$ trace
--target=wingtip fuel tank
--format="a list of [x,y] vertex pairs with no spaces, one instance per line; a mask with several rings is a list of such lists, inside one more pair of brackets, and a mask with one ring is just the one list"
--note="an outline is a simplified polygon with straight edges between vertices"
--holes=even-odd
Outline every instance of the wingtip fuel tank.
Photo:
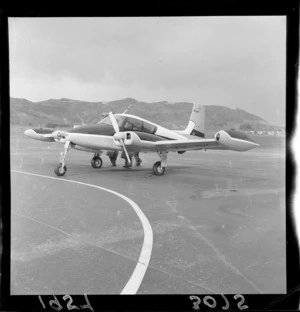
[[55,141],[53,137],[46,137],[45,134],[50,134],[54,131],[53,130],[40,128],[41,129],[29,129],[24,132],[25,135],[33,139],[46,142],[53,142]]
[[246,134],[239,131],[231,131],[233,130],[228,131],[220,130],[222,131],[218,131],[215,135],[215,139],[223,146],[231,150],[240,151],[247,151],[257,147],[261,146]]

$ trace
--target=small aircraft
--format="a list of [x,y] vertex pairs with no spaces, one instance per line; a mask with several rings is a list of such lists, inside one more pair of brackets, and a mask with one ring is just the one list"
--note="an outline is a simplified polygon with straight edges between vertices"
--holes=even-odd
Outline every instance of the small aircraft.
[[108,116],[102,119],[98,124],[81,126],[67,131],[56,130],[44,128],[26,130],[24,134],[33,139],[48,142],[58,142],[64,144],[64,152],[61,153],[60,164],[53,170],[57,176],[63,176],[67,171],[65,160],[67,152],[72,148],[83,151],[95,153],[90,163],[93,168],[101,168],[102,164],[102,160],[100,156],[104,150],[116,150],[125,152],[128,163],[131,163],[131,158],[128,153],[153,152],[157,152],[161,160],[153,164],[153,173],[158,176],[163,175],[167,164],[167,158],[168,152],[177,152],[181,154],[187,151],[209,149],[243,151],[247,151],[260,145],[243,132],[232,130],[227,131],[221,130],[216,133],[212,139],[204,139],[205,111],[204,105],[194,104],[188,125],[184,130],[170,130],[151,122],[136,116],[124,113],[122,114],[114,114],[110,111]]

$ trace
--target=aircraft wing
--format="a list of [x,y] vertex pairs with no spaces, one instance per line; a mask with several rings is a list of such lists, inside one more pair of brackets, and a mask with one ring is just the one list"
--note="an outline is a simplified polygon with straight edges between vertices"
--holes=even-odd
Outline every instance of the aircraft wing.
[[30,129],[25,131],[26,135],[34,139],[51,142],[60,141],[58,142],[64,143],[68,140],[74,144],[87,149],[105,150],[122,149],[125,145],[129,151],[144,152],[156,151],[160,152],[177,151],[181,152],[191,150],[216,149],[242,151],[246,151],[259,146],[259,145],[246,135],[238,132],[226,131],[222,130],[216,133],[213,139],[198,139],[162,140],[156,141],[146,140],[144,139],[153,137],[148,135],[145,137],[145,132],[141,138],[139,134],[132,131],[118,132],[113,135],[101,135],[85,133],[77,133],[72,130],[68,132],[58,130],[54,131],[51,129]]
[[221,130],[215,134],[214,138],[210,139],[198,139],[176,140],[170,140],[153,142],[145,144],[141,144],[142,146],[141,150],[146,149],[150,150],[163,151],[186,151],[191,150],[212,149],[216,149],[240,151],[246,151],[254,148],[260,145],[243,133],[228,131]]

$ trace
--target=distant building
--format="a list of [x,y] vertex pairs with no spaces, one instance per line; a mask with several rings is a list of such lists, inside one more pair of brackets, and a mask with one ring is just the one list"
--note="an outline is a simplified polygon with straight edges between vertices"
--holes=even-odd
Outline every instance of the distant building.
[[272,130],[273,131],[268,131],[268,135],[274,135],[274,131]]
[[256,134],[262,135],[263,133],[264,132],[260,130],[256,132],[258,133]]

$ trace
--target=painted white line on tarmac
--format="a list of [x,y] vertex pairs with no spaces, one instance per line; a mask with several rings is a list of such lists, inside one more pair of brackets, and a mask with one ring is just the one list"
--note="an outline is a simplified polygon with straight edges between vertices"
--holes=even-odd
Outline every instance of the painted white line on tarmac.
[[12,170],[12,172],[25,174],[39,177],[62,181],[79,184],[103,190],[113,194],[123,199],[129,203],[132,207],[138,216],[142,224],[144,232],[144,239],[143,244],[139,258],[137,264],[133,273],[125,286],[121,292],[121,294],[136,294],[140,286],[145,274],[148,267],[150,261],[153,243],[153,232],[150,224],[147,218],[137,204],[129,198],[115,191],[102,187],[95,185],[72,180],[42,175],[22,171]]

